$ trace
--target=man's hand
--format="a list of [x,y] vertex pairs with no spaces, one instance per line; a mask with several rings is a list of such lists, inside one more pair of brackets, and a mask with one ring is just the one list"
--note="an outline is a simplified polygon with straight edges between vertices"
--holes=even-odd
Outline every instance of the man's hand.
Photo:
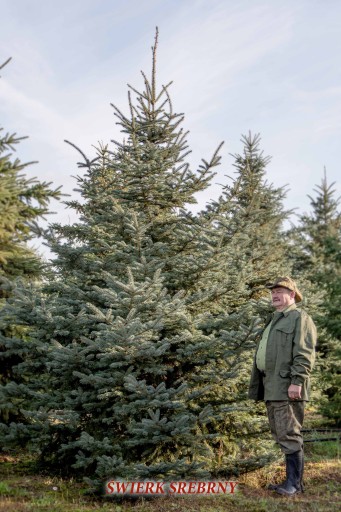
[[301,398],[301,394],[302,386],[300,385],[291,384],[288,389],[288,395],[290,399],[299,399]]

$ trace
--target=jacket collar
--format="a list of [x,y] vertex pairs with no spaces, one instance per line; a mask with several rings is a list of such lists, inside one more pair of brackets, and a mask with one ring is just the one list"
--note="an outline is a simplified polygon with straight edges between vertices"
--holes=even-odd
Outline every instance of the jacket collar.
[[275,310],[272,314],[271,316],[274,322],[275,322],[280,318],[283,316],[286,317],[288,316],[290,312],[296,309],[296,303],[291,304],[293,305],[288,306],[285,310],[281,311],[279,311]]
[[289,315],[288,314],[292,311],[297,309],[296,303],[294,303],[289,306],[283,311],[282,312],[285,317]]

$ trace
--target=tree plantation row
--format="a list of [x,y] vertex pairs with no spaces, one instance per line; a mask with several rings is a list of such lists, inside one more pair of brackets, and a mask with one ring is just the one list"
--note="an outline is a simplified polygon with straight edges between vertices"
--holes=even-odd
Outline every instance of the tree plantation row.
[[[234,177],[223,184],[219,200],[212,200],[196,215],[189,210],[196,193],[208,189],[220,160],[219,149],[195,170],[190,169],[183,116],[174,112],[168,87],[157,87],[155,43],[151,79],[144,76],[144,90],[129,89],[128,115],[115,107],[115,114],[125,139],[110,146],[98,145],[95,159],[89,160],[83,153],[77,184],[82,199],[70,199],[65,205],[77,212],[79,220],[71,225],[52,224],[45,230],[39,224],[52,199],[61,199],[61,190],[26,176],[25,167],[11,152],[21,138],[0,132],[0,421],[0,435],[3,451],[23,447],[36,451],[42,465],[64,473],[82,475],[94,486],[101,486],[105,480],[119,477],[123,479],[190,479],[236,475],[266,464],[274,455],[262,404],[255,404],[246,399],[255,344],[267,313],[271,310],[265,284],[281,275],[292,275],[304,293],[303,304],[318,326],[318,363],[315,370],[312,406],[336,425],[340,418],[341,252],[341,217],[338,198],[325,176],[311,195],[311,213],[300,216],[288,231],[283,224],[292,214],[284,209],[285,190],[269,184],[265,176],[269,158],[262,155],[260,135],[243,135],[240,154],[234,155]],[[54,255],[50,262],[44,262],[26,243],[39,233]]]

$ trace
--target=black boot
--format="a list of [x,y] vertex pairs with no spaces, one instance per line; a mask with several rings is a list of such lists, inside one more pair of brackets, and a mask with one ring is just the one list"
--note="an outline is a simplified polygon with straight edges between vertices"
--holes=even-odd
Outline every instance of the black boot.
[[[284,480],[282,483],[278,484],[269,484],[267,488],[269,490],[277,490],[278,487],[281,486],[285,485],[287,480]],[[286,468],[286,476],[288,473],[288,463],[287,456],[285,456]]]
[[286,455],[287,467],[287,478],[285,483],[278,486],[276,492],[282,495],[291,496],[304,490],[301,484],[303,475],[304,458],[303,457],[303,450],[299,450],[299,451]]

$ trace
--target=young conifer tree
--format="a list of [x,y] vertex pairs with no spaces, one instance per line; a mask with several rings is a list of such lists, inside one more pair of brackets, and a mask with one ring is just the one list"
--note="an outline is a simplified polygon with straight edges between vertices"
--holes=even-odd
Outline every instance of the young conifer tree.
[[290,235],[296,247],[294,255],[294,264],[298,271],[305,274],[314,286],[317,293],[323,296],[323,301],[320,300],[315,315],[319,333],[318,354],[319,363],[316,369],[319,385],[324,391],[324,399],[322,400],[321,411],[324,415],[339,424],[341,415],[341,404],[339,391],[341,382],[341,369],[340,364],[341,344],[341,213],[339,209],[340,199],[335,196],[334,183],[328,184],[325,170],[321,184],[314,189],[315,197],[310,196],[311,214],[300,215],[298,225],[292,229]]
[[[215,334],[219,358],[221,348],[221,371],[215,377],[216,387],[212,389],[210,401],[221,414],[219,427],[215,426],[220,434],[218,441],[226,448],[222,458],[228,467],[229,461],[225,454],[232,451],[239,454],[240,464],[250,469],[253,463],[244,456],[253,441],[258,447],[258,462],[265,460],[265,454],[269,451],[268,428],[263,404],[250,404],[247,393],[256,341],[267,316],[272,310],[265,285],[276,277],[291,273],[292,264],[288,258],[288,246],[284,233],[283,223],[290,213],[284,210],[283,202],[286,193],[284,187],[276,188],[267,182],[266,173],[269,157],[265,157],[260,148],[260,136],[250,134],[242,137],[243,153],[234,155],[235,177],[226,184],[218,201],[212,202],[201,215],[205,228],[207,247],[211,247],[212,256],[207,270],[197,282],[197,297],[209,297],[202,312],[201,327],[206,334]],[[225,384],[221,383],[220,378],[225,379]]]
[[[38,227],[37,222],[49,213],[49,204],[52,199],[60,199],[60,188],[54,190],[50,188],[51,183],[41,182],[34,178],[28,178],[23,171],[34,162],[22,163],[18,158],[14,158],[12,153],[17,145],[27,137],[19,137],[15,134],[5,133],[0,127],[0,310],[4,306],[11,293],[17,279],[27,281],[40,279],[42,272],[43,262],[36,252],[27,245],[36,236]],[[15,323],[0,324],[0,384],[5,384],[13,379],[12,368],[21,361],[21,354],[11,345],[12,351],[4,339],[8,336],[16,336],[25,338],[25,329]],[[6,404],[0,402],[0,419],[9,422],[20,415],[19,411],[13,405],[9,408]],[[9,58],[0,68],[1,70],[10,60]]]
[[235,177],[230,184],[225,185],[220,200],[212,204],[211,208],[222,236],[221,251],[226,282],[233,280],[236,298],[230,296],[226,298],[228,310],[233,310],[246,301],[262,296],[264,292],[264,285],[279,275],[290,273],[291,269],[287,253],[288,249],[286,241],[283,235],[283,224],[292,212],[284,210],[283,201],[286,195],[285,187],[276,188],[271,184],[267,182],[266,169],[270,161],[270,157],[265,157],[260,147],[260,136],[249,134],[242,137],[243,150],[242,154],[234,154]]
[[[35,178],[28,178],[23,171],[35,162],[22,163],[18,158],[14,158],[12,153],[17,145],[27,137],[19,137],[15,134],[5,133],[0,127],[0,297],[6,296],[6,279],[12,280],[17,277],[34,278],[40,275],[42,262],[36,253],[26,245],[37,235],[37,221],[49,213],[49,204],[52,199],[60,199],[60,187],[54,190],[50,188],[51,183],[41,182]],[[4,64],[0,65],[1,70],[10,60],[9,58]]]

